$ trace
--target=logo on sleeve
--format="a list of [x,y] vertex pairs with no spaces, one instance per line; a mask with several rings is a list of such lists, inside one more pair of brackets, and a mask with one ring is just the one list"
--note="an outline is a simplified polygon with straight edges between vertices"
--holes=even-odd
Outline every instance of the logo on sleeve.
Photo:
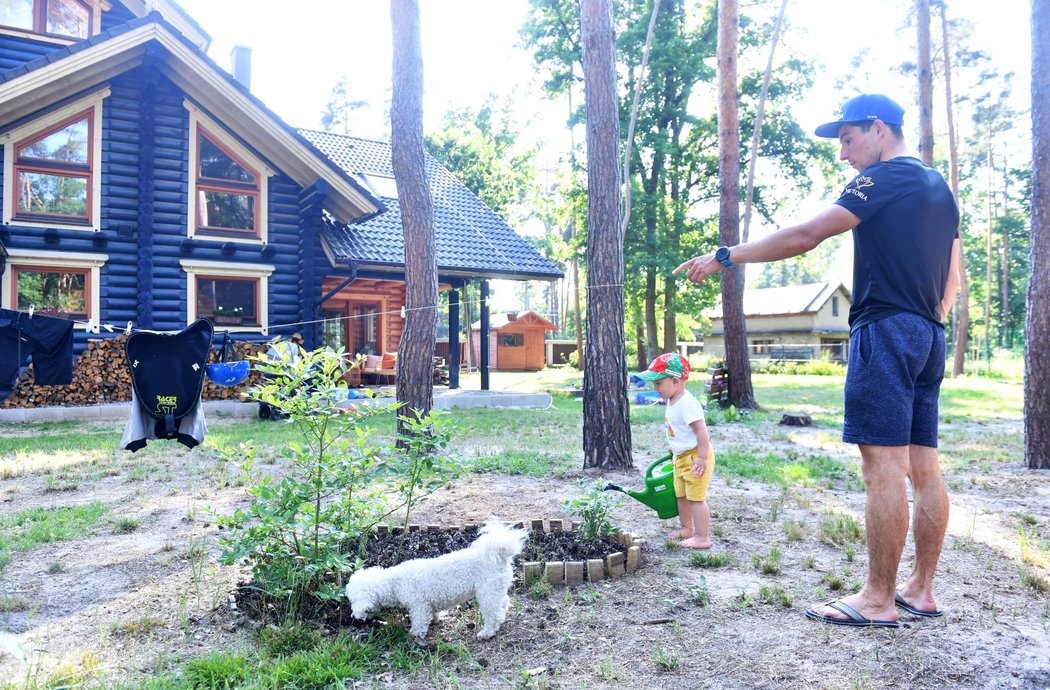
[[866,194],[860,190],[869,187],[874,186],[874,182],[871,177],[865,176],[859,176],[854,179],[851,186],[847,186],[845,192],[858,197],[863,201],[869,200]]

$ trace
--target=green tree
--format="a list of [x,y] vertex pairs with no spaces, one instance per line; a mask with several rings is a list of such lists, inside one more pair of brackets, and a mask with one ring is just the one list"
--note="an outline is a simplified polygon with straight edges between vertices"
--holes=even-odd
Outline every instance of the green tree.
[[536,180],[535,159],[536,147],[522,148],[519,144],[519,134],[514,127],[509,103],[498,103],[495,96],[490,95],[477,112],[467,108],[447,112],[439,128],[426,135],[425,142],[428,152],[455,174],[460,181],[496,213],[515,226],[532,214],[531,205],[540,195]]

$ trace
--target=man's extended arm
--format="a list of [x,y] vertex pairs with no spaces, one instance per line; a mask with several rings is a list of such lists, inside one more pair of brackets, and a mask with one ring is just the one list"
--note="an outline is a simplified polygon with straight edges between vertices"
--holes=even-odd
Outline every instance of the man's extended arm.
[[946,319],[948,314],[951,310],[956,298],[957,291],[961,283],[960,270],[961,258],[961,243],[959,238],[956,238],[953,243],[949,270],[940,307],[940,315],[942,322]]
[[[730,260],[735,264],[769,262],[800,255],[812,249],[828,238],[851,229],[860,223],[860,219],[851,212],[838,205],[832,205],[808,221],[784,228],[753,242],[731,247]],[[698,283],[723,269],[713,252],[684,261],[672,273],[677,274],[685,270],[689,280]]]

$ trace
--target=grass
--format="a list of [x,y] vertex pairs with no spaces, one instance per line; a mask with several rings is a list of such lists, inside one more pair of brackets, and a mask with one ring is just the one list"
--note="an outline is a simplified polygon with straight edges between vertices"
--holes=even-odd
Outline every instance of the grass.
[[843,460],[824,455],[813,455],[790,452],[786,454],[769,453],[761,455],[733,450],[720,453],[716,450],[716,472],[725,477],[731,476],[751,481],[757,481],[782,487],[793,486],[825,486],[831,488],[847,488],[858,490],[863,486],[856,464],[852,465]]
[[832,512],[827,512],[821,518],[819,524],[819,531],[820,539],[826,543],[837,545],[848,545],[854,543],[863,543],[865,539],[864,531],[857,519],[847,514]]
[[9,516],[0,514],[0,565],[10,561],[10,553],[27,551],[44,544],[78,539],[88,535],[108,509],[102,502],[96,501],[85,505],[48,508],[34,508],[21,511]]
[[780,574],[782,567],[782,553],[779,548],[774,546],[769,549],[765,554],[754,554],[752,558],[754,567],[763,574],[772,575]]
[[704,551],[694,551],[690,554],[689,563],[692,567],[713,568],[721,568],[732,564],[733,560],[731,556],[725,553],[712,553]]

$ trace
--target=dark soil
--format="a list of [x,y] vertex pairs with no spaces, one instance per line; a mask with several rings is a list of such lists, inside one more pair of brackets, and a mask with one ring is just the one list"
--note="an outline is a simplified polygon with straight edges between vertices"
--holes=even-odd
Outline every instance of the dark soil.
[[[235,594],[238,610],[257,623],[280,622],[292,615],[306,624],[335,629],[342,627],[368,628],[375,624],[371,621],[359,621],[352,618],[349,602],[343,598],[337,601],[325,601],[312,597],[296,602],[264,593],[255,583],[241,583]],[[435,557],[467,547],[478,537],[479,526],[467,527],[372,533],[365,543],[362,558],[365,567],[390,567],[410,559]],[[576,532],[555,530],[548,532],[529,531],[529,537],[522,552],[514,561],[515,574],[520,579],[522,563],[536,561],[585,561],[591,559],[601,559],[625,548],[612,539],[584,540]],[[341,587],[346,581],[331,580]]]

